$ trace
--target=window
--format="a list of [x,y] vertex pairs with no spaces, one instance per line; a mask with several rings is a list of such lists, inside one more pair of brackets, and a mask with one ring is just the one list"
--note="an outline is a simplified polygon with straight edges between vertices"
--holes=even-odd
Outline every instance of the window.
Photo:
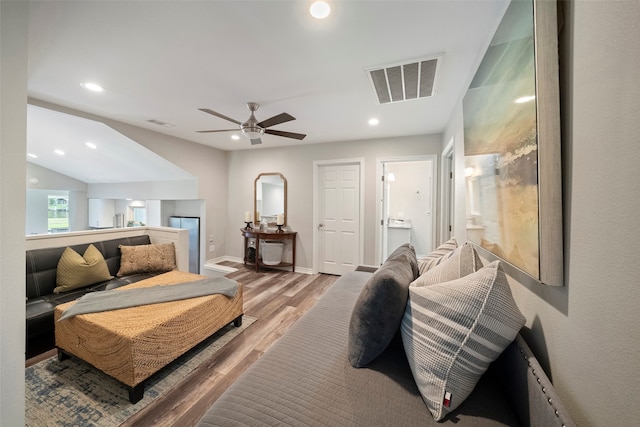
[[130,206],[131,212],[131,216],[132,220],[128,222],[128,226],[144,226],[146,222],[146,208],[142,207]]
[[52,233],[69,232],[69,199],[68,195],[48,195],[48,233]]

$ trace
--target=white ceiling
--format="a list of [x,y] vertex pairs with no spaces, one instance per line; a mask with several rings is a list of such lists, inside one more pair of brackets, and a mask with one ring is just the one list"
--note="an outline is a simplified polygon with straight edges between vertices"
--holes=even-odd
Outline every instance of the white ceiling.
[[[30,162],[87,183],[120,183],[191,180],[195,178],[182,169],[106,125],[102,123],[28,104],[27,136],[28,142],[27,149],[28,155],[36,155],[37,158],[27,158]],[[86,143],[91,143],[95,148],[88,147]],[[58,154],[53,150],[60,150],[63,154]]]
[[[329,1],[333,12],[326,20],[316,20],[308,14],[311,1],[36,1],[30,2],[28,96],[225,150],[249,149],[442,132],[456,104],[469,82],[479,59],[506,6],[505,0]],[[431,98],[379,105],[364,68],[425,57],[444,53],[436,94]],[[303,141],[264,134],[261,146],[252,146],[247,139],[231,140],[232,132],[198,134],[197,130],[234,128],[235,124],[197,110],[207,107],[243,123],[250,115],[245,105],[249,100],[261,104],[255,116],[260,121],[285,111],[298,119],[272,127],[277,130],[308,134]],[[89,80],[105,87],[104,93],[90,93],[79,85]],[[147,122],[152,119],[175,125],[164,127]],[[366,122],[375,116],[381,123],[373,128]]]

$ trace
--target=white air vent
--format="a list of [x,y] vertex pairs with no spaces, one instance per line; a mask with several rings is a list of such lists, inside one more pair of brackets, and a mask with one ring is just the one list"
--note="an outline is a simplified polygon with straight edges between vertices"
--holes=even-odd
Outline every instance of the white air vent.
[[426,58],[383,66],[367,68],[366,70],[375,92],[376,98],[380,104],[405,101],[415,99],[430,97],[435,95],[439,70],[442,61],[443,55],[439,55]]

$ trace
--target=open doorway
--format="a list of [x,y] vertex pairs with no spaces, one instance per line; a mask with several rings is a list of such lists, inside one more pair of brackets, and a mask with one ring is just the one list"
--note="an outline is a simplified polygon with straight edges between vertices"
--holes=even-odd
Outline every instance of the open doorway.
[[404,243],[411,243],[419,257],[426,255],[433,250],[435,235],[435,221],[434,206],[437,189],[434,177],[437,166],[437,157],[434,155],[378,159],[378,170],[379,174],[378,191],[380,204],[378,211],[379,228],[377,243],[377,259],[381,263],[399,246]]
[[452,138],[442,152],[441,183],[440,224],[440,237],[437,245],[441,244],[454,236],[454,217],[453,219],[455,194],[454,189],[454,178],[455,174],[453,157],[454,155],[454,140]]

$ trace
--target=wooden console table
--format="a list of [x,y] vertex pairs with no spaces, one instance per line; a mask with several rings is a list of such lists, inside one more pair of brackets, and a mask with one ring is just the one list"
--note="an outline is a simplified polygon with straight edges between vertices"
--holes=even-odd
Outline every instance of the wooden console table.
[[[297,232],[283,231],[273,231],[269,232],[256,229],[248,229],[242,228],[240,230],[244,238],[244,264],[255,265],[257,272],[261,266],[266,268],[273,267],[291,267],[293,272],[295,272],[295,264],[296,240]],[[268,240],[283,241],[291,240],[292,244],[292,262],[282,262],[276,265],[267,265],[263,264],[260,258],[260,240]],[[247,255],[248,242],[251,238],[255,239],[255,261],[248,260]]]

